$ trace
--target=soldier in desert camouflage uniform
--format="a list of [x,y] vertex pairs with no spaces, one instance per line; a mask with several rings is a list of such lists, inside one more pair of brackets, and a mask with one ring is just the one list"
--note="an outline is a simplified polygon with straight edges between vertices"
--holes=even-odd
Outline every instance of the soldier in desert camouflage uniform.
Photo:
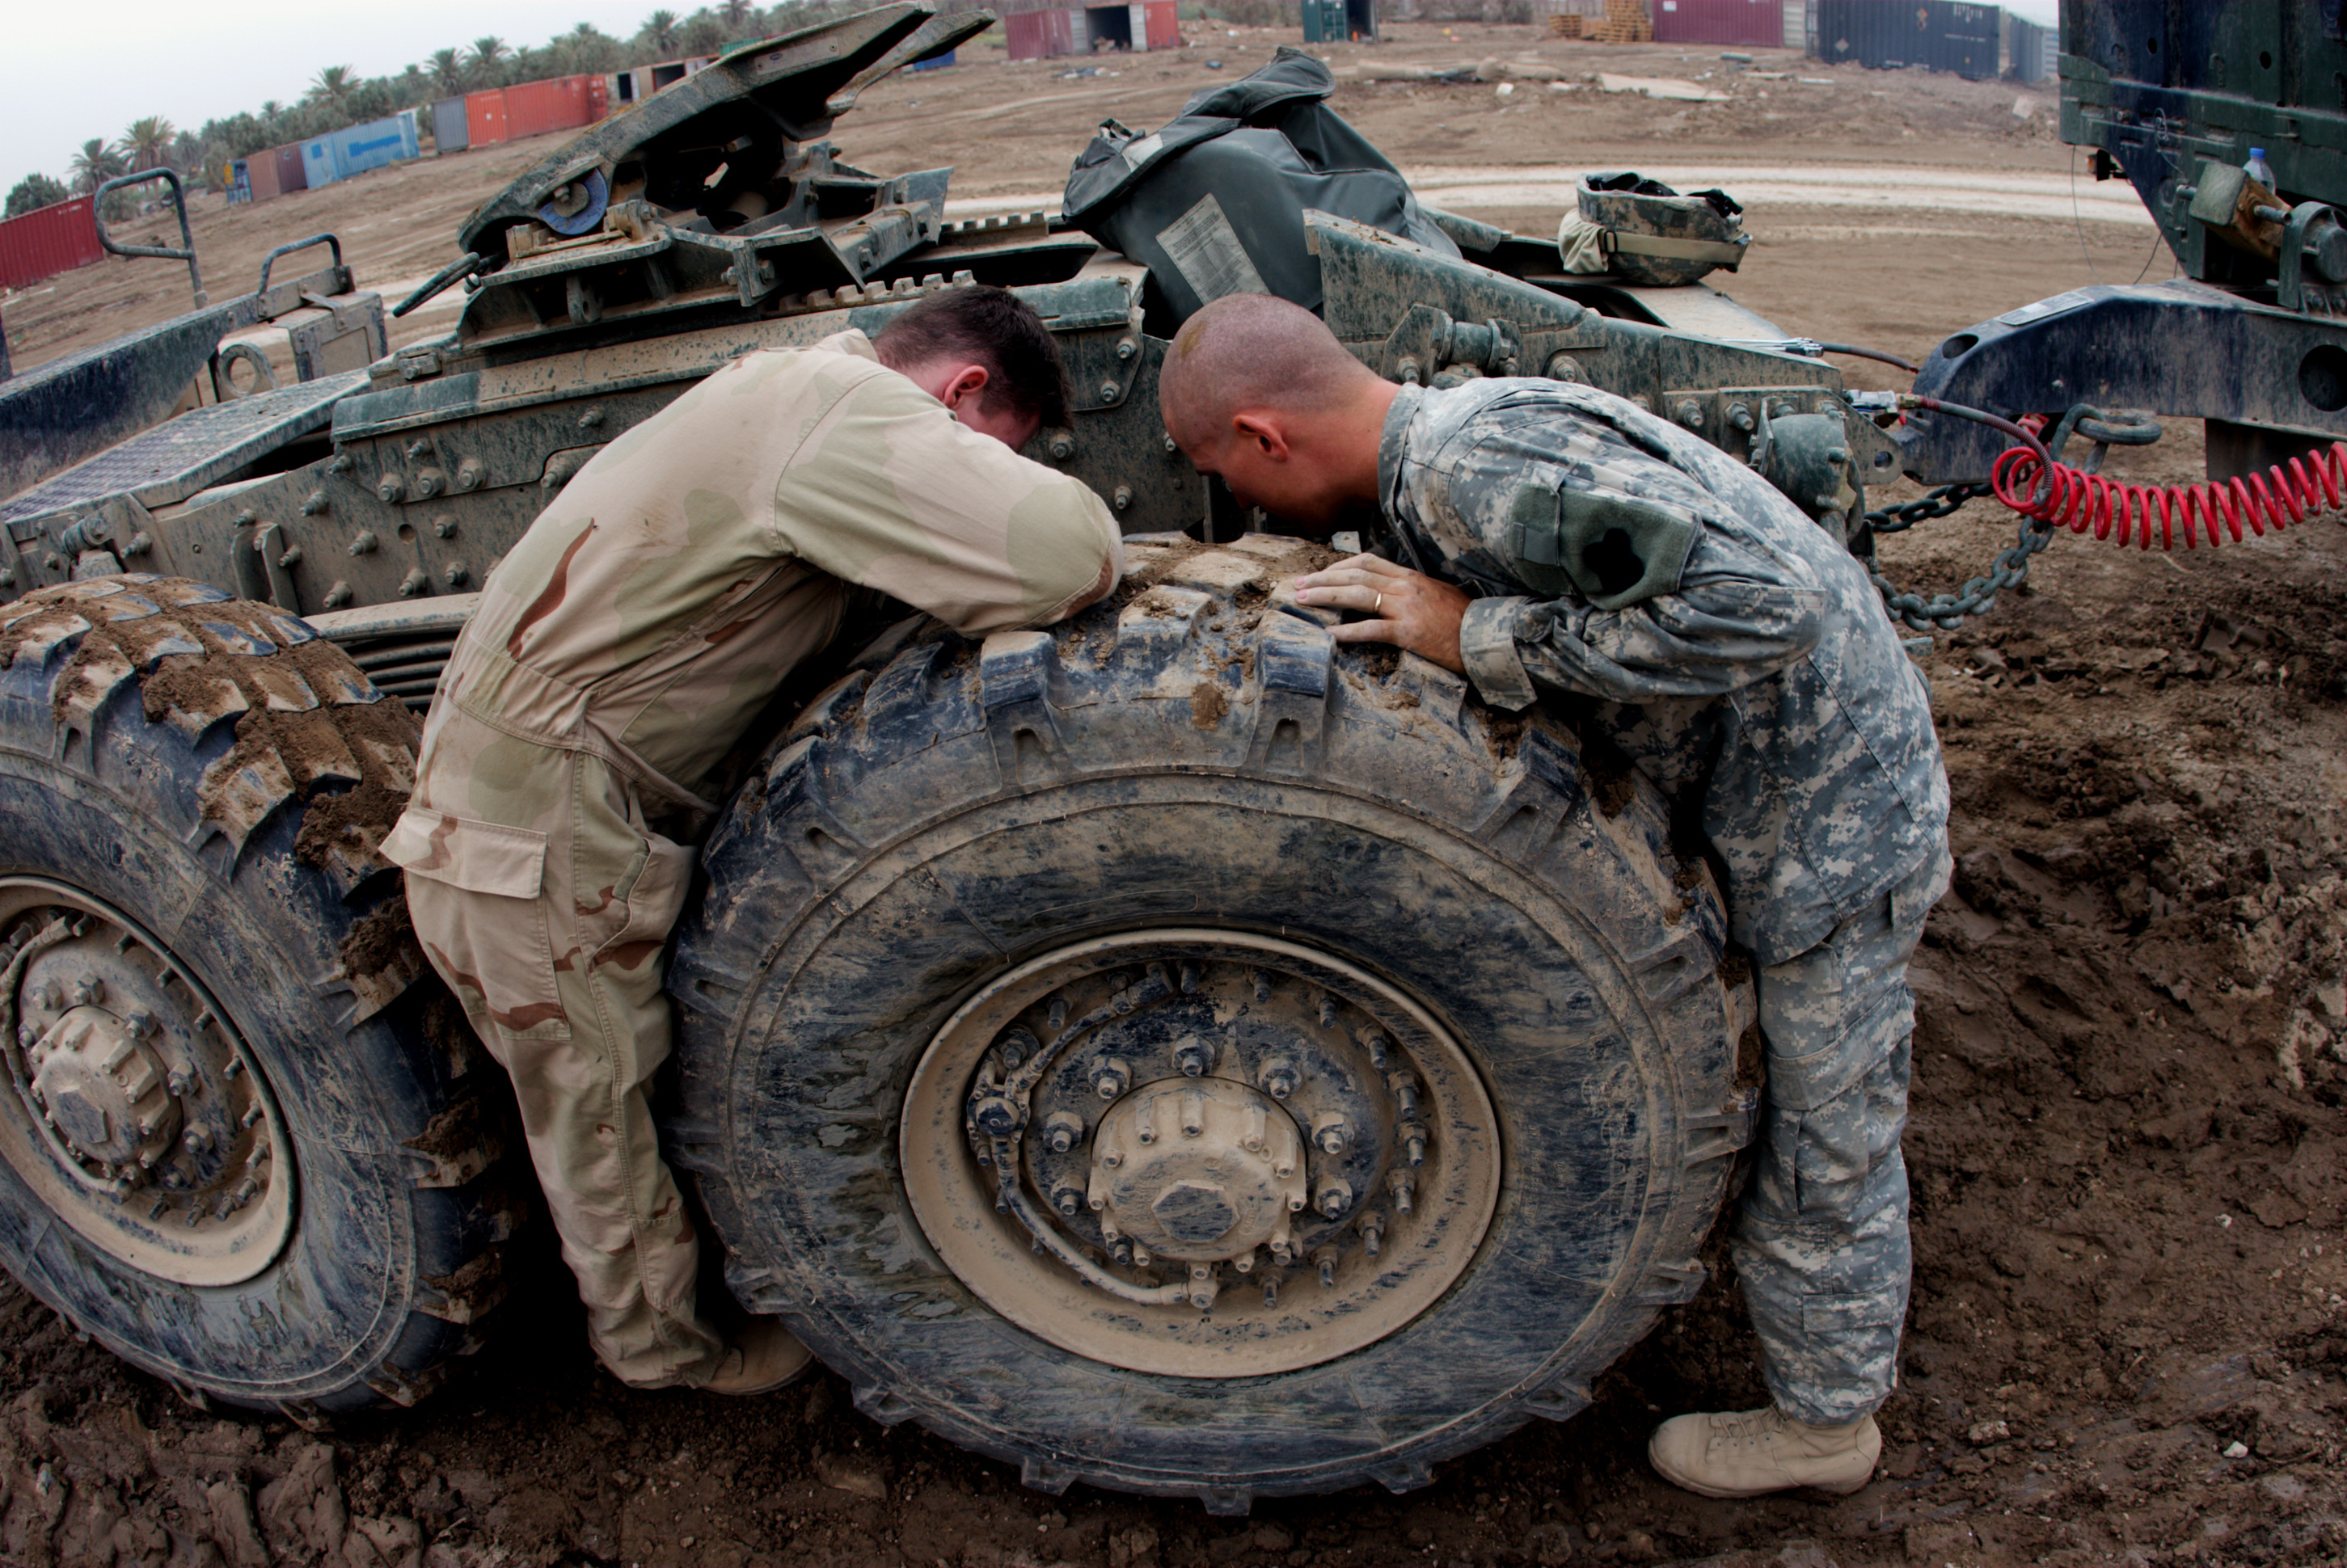
[[1169,431],[1200,469],[1220,474],[1244,501],[1303,525],[1333,525],[1348,507],[1378,506],[1420,572],[1368,555],[1298,579],[1303,602],[1370,612],[1336,636],[1395,642],[1467,675],[1488,702],[1517,710],[1550,692],[1631,755],[1667,794],[1694,802],[1727,873],[1733,938],[1754,956],[1769,1073],[1756,1173],[1734,1233],[1735,1257],[1764,1354],[1772,1409],[1675,1418],[1655,1433],[1651,1457],[1668,1480],[1714,1496],[1747,1496],[1801,1484],[1853,1491],[1870,1477],[1881,1443],[1870,1413],[1890,1393],[1909,1288],[1908,1190],[1898,1143],[1905,1116],[1913,1003],[1904,970],[1929,909],[1947,886],[1947,793],[1926,691],[1862,569],[1839,542],[1742,465],[1622,399],[1583,385],[1532,379],[1471,380],[1450,391],[1393,386],[1361,367],[1308,313],[1258,294],[1215,301],[1176,334],[1161,384]]
[[707,824],[706,779],[794,668],[837,633],[852,587],[888,593],[969,634],[1053,622],[1102,597],[1122,569],[1119,531],[1103,503],[1081,484],[1017,455],[1042,421],[1064,419],[1066,377],[1048,333],[1028,308],[1001,289],[961,288],[930,297],[892,320],[874,340],[846,331],[810,349],[762,351],[734,362],[595,455],[493,573],[449,662],[428,718],[413,801],[384,847],[406,870],[409,905],[425,950],[515,1083],[529,1149],[584,1302],[595,1351],[622,1381],[751,1392],[788,1379],[808,1358],[777,1322],[759,1318],[729,1348],[696,1299],[697,1240],[656,1143],[644,1087],[671,1048],[662,954],[695,864],[682,823]]

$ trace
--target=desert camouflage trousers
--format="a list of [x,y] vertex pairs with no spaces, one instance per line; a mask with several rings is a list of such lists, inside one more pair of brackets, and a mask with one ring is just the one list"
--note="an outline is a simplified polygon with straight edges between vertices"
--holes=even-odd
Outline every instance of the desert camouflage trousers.
[[716,1369],[725,1345],[697,1304],[698,1240],[672,1174],[661,1157],[646,1086],[671,1051],[672,1016],[662,987],[665,943],[687,892],[696,853],[648,830],[635,786],[597,756],[507,740],[497,748],[505,800],[534,794],[550,806],[534,828],[442,817],[454,864],[476,868],[498,857],[481,851],[485,837],[543,866],[513,881],[506,893],[465,890],[413,864],[407,875],[408,907],[429,959],[455,991],[487,1047],[511,1076],[531,1157],[569,1265],[578,1280],[594,1352],[620,1380],[641,1388],[698,1383]]
[[1779,1410],[1814,1425],[1848,1423],[1879,1408],[1895,1386],[1897,1353],[1910,1292],[1909,1188],[1900,1144],[1906,1118],[1914,1008],[1905,972],[1930,909],[1947,888],[1951,866],[1944,851],[1799,956],[1758,971],[1758,1006],[1768,1071],[1757,1165],[1732,1236],[1733,1255],[1763,1354],[1764,1376]]

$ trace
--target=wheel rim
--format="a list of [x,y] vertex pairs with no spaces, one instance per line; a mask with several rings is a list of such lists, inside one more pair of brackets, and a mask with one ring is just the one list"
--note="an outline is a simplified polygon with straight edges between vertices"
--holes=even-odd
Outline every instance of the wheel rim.
[[1433,1305],[1471,1264],[1498,1203],[1502,1153],[1489,1097],[1463,1050],[1422,1007],[1358,968],[1292,942],[1240,931],[1172,929],[1103,937],[1040,957],[998,978],[961,1007],[928,1048],[908,1088],[899,1144],[908,1194],[922,1230],[953,1274],[1002,1317],[1064,1349],[1130,1369],[1190,1378],[1248,1378],[1318,1364],[1388,1337]]
[[276,1258],[291,1234],[297,1182],[286,1132],[258,1062],[194,973],[128,916],[90,895],[46,878],[0,877],[0,1045],[10,1083],[0,1091],[0,1157],[68,1227],[104,1252],[149,1276],[181,1286],[225,1286],[254,1277]]

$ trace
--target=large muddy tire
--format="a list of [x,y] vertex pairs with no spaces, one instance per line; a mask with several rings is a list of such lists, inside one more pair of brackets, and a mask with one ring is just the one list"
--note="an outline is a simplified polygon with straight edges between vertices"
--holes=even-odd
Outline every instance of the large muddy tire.
[[671,971],[681,1010],[682,1109],[671,1146],[698,1183],[743,1303],[784,1317],[881,1421],[914,1419],[1057,1491],[1075,1481],[1244,1511],[1253,1496],[1425,1482],[1430,1463],[1586,1403],[1588,1381],[1703,1281],[1699,1261],[1757,1096],[1736,1081],[1751,990],[1722,971],[1723,913],[1706,866],[1673,853],[1659,797],[1626,768],[1597,783],[1563,724],[1484,712],[1457,678],[1414,658],[1340,648],[1279,586],[1311,559],[1294,542],[1256,535],[1224,549],[1130,541],[1128,578],[1112,600],[1054,631],[919,640],[817,698],[733,804],[705,853],[710,885]]
[[501,1295],[500,1252],[518,1217],[501,1157],[508,1112],[495,1073],[415,948],[398,874],[374,853],[411,786],[416,722],[301,622],[190,582],[129,576],[28,594],[0,620],[0,1261],[36,1295],[120,1356],[189,1392],[297,1417],[416,1399]]

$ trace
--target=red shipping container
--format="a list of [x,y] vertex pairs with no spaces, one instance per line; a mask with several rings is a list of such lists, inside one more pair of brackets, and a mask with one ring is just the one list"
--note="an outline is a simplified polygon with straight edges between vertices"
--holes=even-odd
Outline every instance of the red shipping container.
[[256,203],[275,198],[282,194],[279,180],[279,163],[274,149],[263,149],[249,156],[245,160],[251,200]]
[[1739,46],[1780,48],[1784,46],[1784,0],[1651,0],[1654,38],[1656,43]]
[[513,85],[504,89],[505,135],[508,140],[583,127],[600,118],[599,111],[603,85],[600,77],[579,75]]
[[273,153],[260,155],[275,158],[277,167],[277,183],[280,194],[308,190],[308,182],[306,167],[302,157],[300,144],[292,144],[275,149]]
[[1145,48],[1152,51],[1181,46],[1178,26],[1178,0],[1149,0],[1145,5],[1146,34]]
[[1013,61],[1040,59],[1074,53],[1072,21],[1070,11],[1062,6],[1008,15],[1002,18],[1008,40],[1010,59]]
[[499,144],[507,139],[505,89],[488,89],[466,95],[466,100],[468,146],[475,149]]
[[84,195],[0,222],[0,287],[20,289],[98,261],[104,253],[97,238],[90,198]]

